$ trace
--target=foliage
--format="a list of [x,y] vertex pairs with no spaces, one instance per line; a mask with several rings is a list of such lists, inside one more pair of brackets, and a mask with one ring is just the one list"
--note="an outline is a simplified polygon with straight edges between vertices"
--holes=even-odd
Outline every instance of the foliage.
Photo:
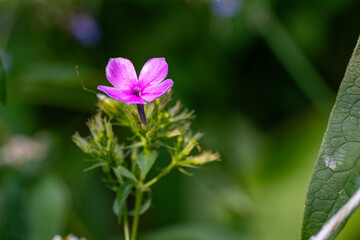
[[[192,133],[190,126],[194,116],[194,112],[183,109],[179,101],[173,107],[168,107],[171,93],[146,105],[146,114],[149,124],[144,126],[137,115],[135,106],[114,100],[103,95],[99,94],[98,113],[92,118],[87,123],[91,135],[84,139],[76,132],[73,137],[73,142],[90,157],[91,165],[87,170],[101,167],[106,176],[105,184],[116,193],[113,209],[118,218],[120,224],[123,219],[126,228],[128,213],[134,215],[133,232],[133,239],[136,239],[137,214],[142,214],[149,208],[151,201],[151,186],[175,168],[186,174],[190,174],[185,169],[199,166],[212,161],[219,160],[220,154],[209,151],[202,151],[198,142],[202,135],[201,133]],[[163,151],[167,151],[171,162],[165,167],[157,171],[157,175],[149,179],[148,174],[156,162],[158,154]],[[123,143],[118,143],[113,130],[113,126],[121,126],[131,129],[131,136]],[[131,195],[135,196],[135,210],[128,210],[128,200]],[[142,200],[144,193],[147,193],[146,198]]]
[[[360,131],[359,127],[360,111],[360,38],[359,38],[348,66],[343,80],[341,84],[335,104],[330,116],[327,129],[325,133],[316,165],[309,185],[306,203],[302,233],[302,239],[308,239],[319,231],[323,224],[329,220],[350,198],[360,186]],[[330,239],[334,239],[345,225],[346,220],[331,237]]]

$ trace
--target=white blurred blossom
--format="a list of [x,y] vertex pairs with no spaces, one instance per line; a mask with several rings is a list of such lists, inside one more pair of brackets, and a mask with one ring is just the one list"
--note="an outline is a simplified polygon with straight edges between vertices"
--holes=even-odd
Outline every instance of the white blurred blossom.
[[0,165],[7,164],[15,166],[21,165],[32,160],[36,161],[40,161],[45,159],[48,153],[48,143],[44,139],[35,137],[32,138],[22,134],[18,134],[11,137],[8,142],[5,143],[0,149]]

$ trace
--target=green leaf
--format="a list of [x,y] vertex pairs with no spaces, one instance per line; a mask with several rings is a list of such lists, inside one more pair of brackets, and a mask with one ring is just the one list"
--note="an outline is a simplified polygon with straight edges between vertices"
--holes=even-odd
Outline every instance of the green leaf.
[[0,59],[0,102],[4,107],[6,104],[6,74],[5,69],[2,62],[1,57]]
[[[150,207],[151,205],[151,197],[149,197],[141,206],[140,211],[140,215],[144,214]],[[129,215],[134,216],[134,212],[136,211],[133,210],[129,212]]]
[[143,175],[143,178],[145,178],[147,174],[155,162],[156,156],[154,152],[147,153],[141,152],[138,156],[136,162],[141,171]]
[[107,166],[108,164],[105,162],[99,162],[95,164],[94,164],[91,166],[83,170],[85,172],[92,170],[99,167]]
[[123,211],[125,206],[126,200],[130,194],[132,190],[133,186],[132,184],[128,182],[124,182],[118,189],[117,193],[116,198],[113,205],[113,211],[118,217],[118,221],[120,225],[123,213]]
[[[360,186],[360,37],[349,63],[344,77],[339,89],[338,95],[330,117],[317,160],[308,189],[305,208],[302,230],[302,239],[306,240],[319,231],[324,223],[328,221],[349,199]],[[345,225],[347,218],[333,234],[329,239],[334,239]]]
[[129,170],[122,166],[119,166],[113,169],[115,174],[119,180],[120,178],[121,180],[121,176],[125,177],[135,182],[137,182],[137,179],[136,178]]

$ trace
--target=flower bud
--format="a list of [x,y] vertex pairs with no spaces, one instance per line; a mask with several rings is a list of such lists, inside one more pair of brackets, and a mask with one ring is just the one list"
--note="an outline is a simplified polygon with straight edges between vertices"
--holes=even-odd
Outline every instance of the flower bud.
[[91,154],[92,153],[92,149],[90,144],[83,138],[80,136],[78,132],[76,132],[72,137],[72,139],[77,146],[83,151],[87,154]]
[[198,140],[204,135],[202,133],[198,133],[196,134],[189,139],[185,139],[185,143],[186,141],[187,143],[180,155],[182,156],[186,156],[190,154],[191,150],[198,144]]
[[98,99],[99,101],[98,105],[100,109],[101,110],[105,112],[108,116],[115,118],[115,117],[120,115],[121,113],[121,107],[118,106],[121,104],[121,103],[117,101],[102,94],[97,94]]
[[189,157],[185,160],[180,162],[180,165],[184,165],[185,166],[190,164],[195,165],[202,165],[206,163],[218,160],[220,160],[220,154],[216,152],[217,153],[213,153],[210,151],[206,151],[199,155],[195,156],[191,156]]
[[167,139],[168,138],[171,138],[177,136],[178,136],[182,133],[177,129],[174,130],[169,132],[166,134]]
[[96,117],[90,119],[87,124],[89,128],[91,135],[95,142],[100,143],[105,135],[105,130],[100,113],[94,116]]

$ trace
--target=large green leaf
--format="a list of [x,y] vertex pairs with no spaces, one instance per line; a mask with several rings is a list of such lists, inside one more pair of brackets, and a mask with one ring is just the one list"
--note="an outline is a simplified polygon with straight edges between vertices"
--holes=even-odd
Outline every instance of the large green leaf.
[[[336,102],[331,113],[330,117],[317,160],[308,189],[302,231],[302,239],[308,239],[319,231],[324,223],[343,206],[360,186],[360,37],[347,68],[336,99]],[[329,239],[334,239],[344,226],[346,221],[345,221]]]

